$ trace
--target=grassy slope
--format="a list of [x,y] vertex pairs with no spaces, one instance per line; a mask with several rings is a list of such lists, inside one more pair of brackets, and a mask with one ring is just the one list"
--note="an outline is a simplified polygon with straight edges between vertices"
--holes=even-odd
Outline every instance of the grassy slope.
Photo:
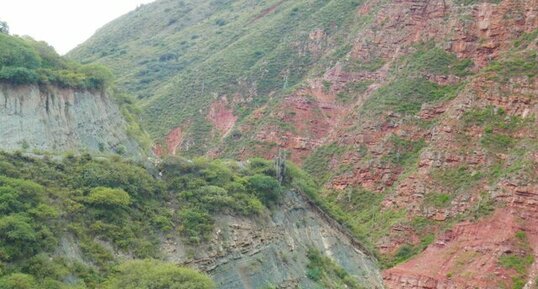
[[[269,99],[269,95],[300,83],[307,73],[316,71],[316,64],[322,66],[346,54],[336,48],[344,49],[348,34],[363,22],[354,12],[360,1],[356,0],[335,1],[319,0],[285,1],[207,1],[201,4],[197,1],[162,1],[142,7],[107,25],[87,42],[70,53],[70,57],[86,62],[107,63],[118,76],[122,85],[142,99],[144,124],[153,137],[160,138],[172,128],[189,119],[204,123],[206,105],[217,95],[231,95],[239,92],[243,97],[254,96],[253,100],[244,110],[250,111]],[[328,40],[321,43],[322,51],[328,50],[336,53],[316,54],[307,48],[312,42],[308,34],[318,28],[328,34]],[[200,143],[206,138],[199,135]]]

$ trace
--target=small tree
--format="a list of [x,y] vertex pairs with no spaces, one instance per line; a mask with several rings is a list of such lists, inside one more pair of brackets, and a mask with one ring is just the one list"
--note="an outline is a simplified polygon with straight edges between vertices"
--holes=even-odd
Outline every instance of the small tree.
[[0,19],[0,33],[9,34],[9,27],[7,23],[8,22],[2,21]]

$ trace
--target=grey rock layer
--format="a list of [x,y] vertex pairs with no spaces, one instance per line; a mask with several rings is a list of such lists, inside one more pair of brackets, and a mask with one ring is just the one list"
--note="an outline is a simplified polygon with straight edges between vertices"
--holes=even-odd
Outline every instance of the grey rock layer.
[[79,91],[71,89],[63,89],[55,87],[40,87],[36,85],[14,86],[6,84],[0,84],[0,149],[9,151],[18,150],[38,150],[55,152],[76,151],[87,151],[91,152],[124,150],[131,155],[139,152],[139,145],[126,134],[126,124],[117,105],[103,92]]
[[330,258],[358,280],[364,288],[384,288],[378,265],[374,259],[362,252],[346,234],[338,229],[318,211],[300,194],[292,191],[286,193],[283,203],[269,214],[260,218],[243,218],[226,215],[219,216],[211,241],[206,245],[191,247],[183,245],[177,236],[163,241],[162,251],[169,261],[196,266],[200,269],[209,273],[214,279],[219,289],[247,289],[279,288],[299,288],[306,289],[321,288],[319,284],[312,282],[307,276],[308,253],[309,248],[315,248]]

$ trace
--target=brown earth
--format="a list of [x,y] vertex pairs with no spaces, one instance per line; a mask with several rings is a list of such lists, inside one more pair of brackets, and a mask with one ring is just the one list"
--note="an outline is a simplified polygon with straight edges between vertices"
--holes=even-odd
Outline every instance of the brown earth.
[[211,104],[207,118],[214,127],[222,137],[226,136],[234,126],[238,118],[233,114],[233,110],[229,106],[228,100],[225,96],[220,99],[215,101]]

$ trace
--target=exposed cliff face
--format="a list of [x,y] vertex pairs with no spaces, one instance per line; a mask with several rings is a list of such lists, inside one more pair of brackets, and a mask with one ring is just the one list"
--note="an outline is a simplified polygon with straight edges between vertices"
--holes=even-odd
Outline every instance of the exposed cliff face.
[[102,92],[94,91],[79,91],[71,89],[63,89],[55,87],[41,87],[33,85],[19,86],[0,84],[0,148],[6,150],[35,150],[57,152],[73,151],[108,152],[128,153],[136,156],[139,152],[139,145],[125,133],[127,126],[118,107],[109,96]]
[[168,261],[192,265],[210,273],[220,289],[245,289],[264,288],[271,285],[281,288],[318,288],[315,282],[306,275],[308,262],[307,253],[312,248],[329,257],[366,288],[383,288],[382,280],[376,260],[362,252],[358,244],[343,231],[340,231],[333,221],[327,218],[301,195],[295,192],[287,192],[281,205],[273,209],[270,215],[253,219],[241,218],[223,215],[218,218],[216,228],[210,241],[205,245],[193,247],[183,245],[178,238],[172,237],[163,241],[162,250]]

